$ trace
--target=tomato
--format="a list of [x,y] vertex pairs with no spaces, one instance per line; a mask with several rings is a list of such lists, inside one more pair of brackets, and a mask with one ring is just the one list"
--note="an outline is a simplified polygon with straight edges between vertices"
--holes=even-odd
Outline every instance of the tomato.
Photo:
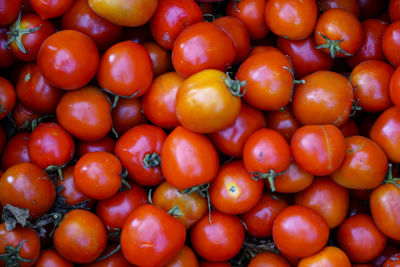
[[336,184],[328,177],[319,177],[313,181],[313,183],[303,191],[300,192],[295,195],[295,205],[302,205],[311,208],[319,213],[326,221],[330,229],[335,228],[343,222],[347,215],[349,207],[349,191],[341,186]]
[[[271,45],[259,45],[251,48],[249,55],[250,56],[257,54],[259,54],[265,52],[275,52],[282,53],[282,51],[276,47]],[[317,51],[319,51],[318,49]]]
[[296,205],[292,205],[282,210],[276,218],[273,224],[272,234],[274,242],[280,251],[291,256],[298,257],[307,257],[313,255],[325,246],[329,236],[329,226],[320,214],[310,208]]
[[360,15],[361,19],[365,19],[377,17],[378,16],[384,12],[387,7],[387,2],[383,1],[375,0],[359,0],[360,10]]
[[212,21],[216,25],[230,37],[233,42],[235,49],[235,59],[233,63],[234,65],[242,62],[247,56],[249,52],[250,48],[250,39],[248,31],[244,23],[237,18],[232,16],[224,16]]
[[0,120],[5,118],[11,111],[15,105],[16,103],[16,94],[14,85],[8,80],[6,78],[0,77]]
[[206,69],[214,69],[222,71],[226,71],[232,64],[235,58],[235,47],[230,37],[217,26],[208,22],[199,22],[185,28],[175,40],[172,51],[172,63],[177,73],[181,74],[182,76],[186,77]]
[[151,59],[146,49],[141,45],[132,41],[124,41],[116,44],[107,49],[101,58],[97,74],[97,80],[100,86],[108,90],[114,94],[122,96],[140,96],[144,94],[151,84],[153,76],[153,69]]
[[270,266],[279,267],[290,267],[290,265],[283,257],[278,255],[278,254],[271,252],[261,252],[263,253],[259,253],[252,258],[248,266],[249,267],[266,267]]
[[209,69],[201,71],[184,80],[177,92],[176,99],[176,113],[178,121],[186,128],[192,131],[200,133],[212,133],[223,129],[231,125],[240,113],[241,101],[241,85],[233,81],[221,71]]
[[14,135],[9,139],[4,148],[3,153],[1,160],[1,170],[5,170],[14,165],[18,163],[30,162],[28,151],[28,144],[30,136],[30,132],[19,132]]
[[322,13],[326,11],[327,10],[334,8],[342,8],[352,13],[357,17],[361,16],[360,15],[360,6],[359,1],[355,0],[318,0],[317,2],[318,8],[321,12]]
[[394,67],[398,67],[400,64],[400,57],[397,52],[400,45],[400,40],[398,37],[400,30],[400,21],[396,21],[389,25],[384,31],[382,39],[382,47],[384,55],[387,60]]
[[31,0],[31,4],[36,13],[43,19],[47,19],[54,18],[58,17],[64,14],[74,2],[74,0],[50,0],[46,1],[38,0]]
[[327,246],[315,255],[304,258],[300,261],[298,267],[310,267],[329,266],[333,266],[350,267],[352,266],[349,259],[345,253],[340,249],[336,247],[331,246]]
[[391,255],[383,264],[382,266],[391,267],[396,267],[400,266],[400,253],[396,253],[396,254]]
[[242,1],[229,0],[226,7],[226,13],[227,15],[236,17],[244,23],[248,30],[251,40],[257,40],[262,39],[268,34],[269,30],[265,22],[264,12],[267,0],[240,0]]
[[144,113],[149,120],[157,126],[169,129],[175,128],[176,126],[180,125],[176,115],[176,95],[179,88],[182,84],[184,80],[182,76],[175,72],[171,72],[162,74],[154,79],[151,86],[144,96],[142,97],[141,102]]
[[345,143],[344,136],[338,128],[332,125],[327,124],[325,125],[310,125],[299,128],[294,134],[290,143],[294,161],[298,164],[298,166],[311,174],[320,176],[324,175],[328,175],[336,171],[341,165],[345,157]]
[[139,186],[132,183],[130,183],[130,188],[127,190],[118,192],[108,199],[100,200],[97,202],[96,211],[97,216],[99,217],[106,226],[109,231],[117,228],[122,229],[123,225],[130,213],[140,206],[148,203],[148,195],[146,190]]
[[138,184],[148,186],[153,186],[159,184],[163,181],[163,176],[160,165],[161,161],[160,156],[164,142],[166,138],[166,133],[159,127],[145,124],[141,124],[132,128],[123,134],[117,141],[115,147],[115,155],[120,159],[122,164],[128,170],[128,177]]
[[352,56],[347,58],[347,62],[350,67],[353,67],[362,62],[366,60],[385,60],[385,57],[383,53],[382,46],[382,40],[383,34],[388,25],[387,23],[381,20],[377,19],[369,19],[362,22],[361,21],[361,25],[363,30],[363,39],[362,44],[359,50]]
[[76,89],[84,86],[95,76],[99,62],[99,54],[95,43],[86,35],[80,32],[73,30],[62,30],[50,36],[42,43],[37,56],[37,63],[42,74],[50,83],[57,87],[68,90]]
[[317,5],[315,0],[306,0],[302,1],[292,0],[270,0],[266,2],[265,15],[265,21],[270,30],[277,35],[292,40],[299,40],[304,39],[312,33],[317,20]]
[[94,0],[89,0],[88,2],[93,11],[98,15],[103,18],[115,24],[130,27],[135,27],[143,25],[148,22],[155,12],[159,1],[155,0]]
[[301,124],[333,124],[337,126],[343,125],[349,117],[352,109],[354,95],[351,83],[344,77],[336,72],[328,71],[317,71],[303,78],[306,83],[296,85],[293,94],[292,106],[294,115]]
[[323,70],[329,70],[333,65],[333,59],[328,55],[320,50],[315,48],[316,44],[312,35],[311,35],[306,38],[301,40],[293,40],[287,39],[283,37],[278,37],[277,42],[277,46],[281,51],[290,56],[293,66],[294,73],[296,78],[301,78],[312,73],[316,71]]
[[70,165],[62,169],[62,179],[57,179],[57,187],[62,189],[59,192],[60,196],[61,196],[65,199],[65,203],[72,206],[81,203],[85,201],[90,201],[90,199],[79,190],[74,180],[74,171],[75,165]]
[[140,100],[136,98],[119,98],[116,106],[111,110],[112,122],[114,131],[119,135],[121,135],[127,131],[131,128],[138,125],[143,124],[148,122],[146,117],[142,111],[142,106]]
[[6,26],[14,21],[17,17],[20,9],[22,5],[22,0],[8,1],[10,0],[1,0],[0,3],[0,25],[1,27]]
[[342,165],[330,176],[334,181],[344,187],[354,189],[371,189],[375,188],[381,184],[386,174],[388,161],[384,151],[375,142],[368,138],[360,136],[353,136],[345,139],[346,145],[346,154]]
[[78,157],[80,157],[85,154],[91,152],[99,151],[103,151],[112,153],[114,152],[114,148],[116,141],[110,137],[108,135],[97,141],[82,141],[78,143],[77,149],[77,153]]
[[132,212],[126,220],[122,229],[121,238],[121,248],[125,257],[130,263],[141,266],[163,266],[173,259],[177,255],[184,245],[186,237],[186,230],[182,223],[175,218],[165,212],[161,209],[149,204],[146,204],[139,207]]
[[162,209],[167,212],[174,208],[179,215],[177,218],[185,227],[187,230],[191,227],[207,213],[207,200],[198,192],[193,192],[189,194],[180,192],[177,188],[174,187],[166,181],[157,186],[152,197],[154,205]]
[[263,114],[260,110],[254,108],[242,101],[240,112],[235,121],[229,126],[219,131],[209,134],[210,138],[218,149],[218,150],[226,155],[238,158],[242,157],[243,149],[244,145],[248,137],[253,133],[259,129],[266,127],[266,120]]
[[289,59],[281,53],[272,51],[258,54],[248,57],[240,66],[236,74],[236,78],[241,81],[246,81],[246,91],[244,96],[244,100],[254,107],[264,110],[277,110],[288,104],[291,97],[291,93],[293,88],[294,79],[292,73],[292,67]]
[[35,266],[38,267],[54,266],[63,267],[72,267],[75,265],[69,261],[65,259],[60,255],[58,254],[56,250],[52,249],[46,249],[41,251],[38,259],[36,262]]
[[8,38],[7,34],[8,28],[6,27],[0,27],[0,69],[6,69],[11,67],[15,61],[16,59],[14,55],[12,53],[8,48],[7,42]]
[[318,48],[322,48],[323,52],[330,54],[332,58],[337,57],[343,57],[352,56],[361,47],[362,43],[363,33],[361,24],[356,16],[347,10],[340,8],[326,10],[318,19],[314,31],[314,38]]
[[195,23],[203,21],[202,11],[197,3],[193,0],[164,0],[159,2],[156,10],[150,21],[150,29],[153,36],[159,45],[166,49],[172,50],[174,42],[182,30]]
[[190,238],[192,246],[197,253],[200,256],[207,260],[214,261],[223,261],[228,260],[235,256],[240,250],[244,241],[245,229],[237,216],[225,214],[217,211],[212,211],[210,215],[206,215],[190,230]]
[[73,2],[72,6],[66,11],[62,17],[62,29],[74,30],[79,31],[89,36],[94,41],[98,48],[102,51],[106,49],[111,45],[117,42],[121,38],[122,34],[122,27],[114,24],[100,17],[95,13],[90,8],[87,0],[78,0]]
[[[96,260],[90,263],[82,265],[78,265],[81,267],[130,267],[133,266],[126,260],[121,251],[122,250],[119,250],[110,256],[100,261]],[[115,250],[116,246],[116,244],[111,243],[110,242],[104,251],[100,256],[101,257],[108,255],[111,251]]]
[[19,101],[26,107],[38,113],[43,114],[54,114],[59,101],[64,91],[51,85],[44,77],[39,70],[38,65],[34,63],[30,63],[25,65],[22,69],[17,82],[16,87],[16,93]]
[[363,263],[372,260],[380,254],[386,245],[386,236],[378,229],[369,215],[365,214],[357,214],[346,219],[339,227],[337,233],[337,239],[339,246],[347,255],[351,261]]
[[181,126],[177,126],[167,137],[161,150],[161,167],[165,180],[178,189],[184,189],[210,182],[216,177],[219,166],[219,161],[217,152],[210,140],[203,135],[193,132]]
[[89,211],[80,209],[76,209],[67,213],[61,222],[55,230],[53,240],[55,248],[60,255],[74,263],[87,263],[93,261],[102,253],[106,246],[107,242],[107,238],[106,231],[102,222],[97,216]]
[[12,111],[12,119],[13,117],[15,123],[16,129],[21,130],[27,130],[30,128],[33,121],[39,118],[39,114],[29,109],[24,106],[19,102],[17,102],[13,110]]
[[296,118],[294,116],[292,109],[290,105],[288,105],[278,110],[272,111],[267,112],[265,116],[267,122],[268,128],[275,130],[279,132],[284,136],[288,143],[290,140],[293,134],[300,125]]
[[64,94],[60,100],[56,110],[57,118],[58,122],[75,137],[85,141],[95,141],[104,137],[111,129],[112,124],[111,111],[111,105],[105,94],[96,86],[87,86],[77,90],[71,91]]
[[277,196],[267,193],[263,193],[262,197],[259,200],[251,209],[244,213],[240,215],[240,217],[246,226],[246,232],[252,236],[260,238],[263,238],[272,236],[272,229],[273,223],[275,219],[282,210],[288,206],[287,202]]
[[255,179],[266,179],[266,183],[270,186],[271,190],[275,191],[274,183],[275,177],[288,168],[290,163],[291,152],[288,143],[280,133],[274,130],[263,128],[256,131],[247,139],[243,149],[243,162],[246,169]]
[[92,152],[85,154],[81,157],[80,157],[75,166],[73,175],[74,177],[74,181],[80,191],[90,198],[99,200],[102,199],[106,199],[112,197],[119,190],[121,183],[121,179],[120,175],[122,172],[122,166],[120,161],[114,154],[107,152],[100,151],[96,152]]
[[389,92],[391,101],[397,106],[400,106],[400,87],[398,84],[400,81],[400,70],[398,67],[394,72],[390,79]]
[[151,33],[150,28],[148,23],[141,26],[135,27],[124,27],[123,29],[123,33],[122,40],[130,40],[140,44],[143,44],[147,42],[154,42],[154,39]]
[[391,0],[389,3],[388,11],[389,11],[390,19],[393,23],[394,22],[400,19],[400,2],[397,0]]
[[179,252],[173,260],[168,263],[165,267],[176,267],[187,266],[198,267],[199,265],[197,258],[195,254],[191,248],[185,245]]
[[157,43],[153,42],[148,42],[143,44],[143,45],[149,53],[152,63],[154,76],[158,76],[159,75],[167,72],[171,70],[172,69],[171,56],[169,52],[165,49],[159,46]]
[[397,148],[399,144],[400,140],[400,109],[395,106],[387,109],[382,113],[379,116],[373,124],[370,130],[370,138],[382,148],[388,157],[389,161],[396,162],[400,162],[400,152]]
[[377,266],[376,267],[380,266],[384,266],[383,263],[390,257],[394,254],[399,253],[400,251],[400,249],[397,247],[393,245],[389,244],[387,244],[385,248],[379,256],[373,260],[373,266]]
[[[7,249],[7,246],[11,246],[15,252],[10,252],[8,260],[0,260],[0,266],[17,266],[24,267],[33,266],[38,258],[40,253],[40,241],[38,235],[35,230],[28,227],[24,228],[19,225],[16,226],[16,228],[8,232],[4,223],[0,224],[0,254],[3,256],[8,254],[9,249]],[[19,250],[14,249],[23,244]],[[17,258],[19,257],[28,261],[23,261]]]
[[9,204],[21,208],[28,209],[31,218],[35,219],[43,215],[48,211],[49,211],[55,201],[56,193],[55,187],[49,176],[40,168],[31,163],[18,163],[7,169],[0,178],[0,202],[2,206]]
[[282,193],[296,193],[301,191],[305,189],[312,183],[314,179],[314,175],[313,175],[300,168],[292,159],[289,167],[282,173],[276,176],[274,183],[276,191]]

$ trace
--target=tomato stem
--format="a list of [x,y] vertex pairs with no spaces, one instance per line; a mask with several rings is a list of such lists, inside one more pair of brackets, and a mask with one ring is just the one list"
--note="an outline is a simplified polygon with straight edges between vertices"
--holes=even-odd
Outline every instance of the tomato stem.
[[98,262],[108,258],[113,255],[121,249],[121,244],[119,243],[116,248],[107,254],[103,256],[98,258],[97,260],[96,258],[96,262]]
[[274,192],[276,191],[274,183],[276,177],[284,173],[285,172],[278,173],[274,171],[276,170],[270,169],[269,171],[265,173],[257,172],[250,172],[252,179],[257,181],[261,179],[267,179],[270,185],[270,188],[272,192]]
[[385,184],[390,183],[394,185],[399,189],[400,189],[400,184],[397,182],[400,181],[400,178],[394,177],[393,178],[392,167],[392,163],[389,163],[388,166],[387,173],[385,179],[383,183]]
[[148,169],[149,168],[154,168],[158,166],[160,166],[161,162],[161,157],[155,152],[153,153],[147,153],[144,158],[143,161],[144,167]]
[[[226,73],[226,77],[225,82],[226,85],[229,89],[232,94],[233,95],[239,97],[243,97],[245,94],[247,87],[247,82],[245,81],[233,80],[235,79],[230,78],[229,73]],[[242,90],[243,87],[243,92]]]
[[233,2],[234,8],[235,10],[240,13],[240,11],[237,7],[237,3],[241,1],[239,0],[234,0],[234,4]]
[[0,255],[0,260],[5,261],[5,266],[20,266],[19,262],[23,262],[28,263],[36,261],[38,259],[26,259],[20,256],[19,254],[21,249],[23,245],[28,240],[22,240],[17,247],[14,247],[8,244],[5,248],[5,253]]
[[323,34],[319,32],[317,33],[322,36],[326,41],[326,43],[315,47],[317,49],[327,48],[329,50],[331,58],[335,58],[336,54],[336,53],[340,52],[345,55],[347,56],[351,56],[353,55],[349,53],[342,49],[339,44],[344,41],[344,39],[338,40],[331,40],[326,36]]

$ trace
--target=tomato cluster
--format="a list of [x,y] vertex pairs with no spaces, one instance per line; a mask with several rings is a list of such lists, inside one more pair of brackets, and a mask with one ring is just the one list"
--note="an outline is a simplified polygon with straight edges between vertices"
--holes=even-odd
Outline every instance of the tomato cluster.
[[400,266],[400,83],[400,0],[24,0],[0,0],[0,235],[0,266],[120,266],[167,267],[248,266],[301,267]]

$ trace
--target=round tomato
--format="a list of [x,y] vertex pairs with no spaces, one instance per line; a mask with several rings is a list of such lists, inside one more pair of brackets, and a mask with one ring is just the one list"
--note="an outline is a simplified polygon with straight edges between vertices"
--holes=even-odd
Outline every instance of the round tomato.
[[300,126],[300,124],[295,117],[293,113],[292,109],[290,105],[283,107],[278,110],[272,111],[267,112],[265,115],[266,121],[269,129],[272,129],[277,131],[283,135],[287,141],[288,142],[290,142],[291,138],[294,133]]
[[399,86],[400,80],[400,68],[398,68],[393,72],[395,73],[392,72],[393,75],[390,77],[390,81],[389,90],[390,98],[394,105],[400,107],[400,84]]
[[74,0],[49,0],[45,1],[39,0],[30,0],[31,4],[36,13],[43,19],[55,18],[60,16],[64,14],[69,8],[72,4]]
[[291,162],[288,168],[282,173],[276,176],[274,183],[276,191],[282,193],[296,193],[301,191],[305,189],[312,183],[314,179],[314,175],[311,174],[299,167],[293,159],[291,159]]
[[103,151],[112,153],[114,152],[114,148],[116,141],[112,138],[108,136],[106,136],[96,141],[81,141],[78,143],[77,150],[77,156],[80,157],[85,154],[91,152],[99,151]]
[[[114,243],[109,243],[105,250],[103,252],[98,259],[92,262],[87,264],[79,265],[81,267],[132,267],[132,265],[127,261],[123,255],[123,254],[120,249],[111,255],[106,257],[104,256],[108,255],[113,251],[115,250],[117,245]],[[103,257],[105,257],[101,260],[98,260]]]
[[36,262],[35,267],[45,267],[49,266],[66,267],[74,267],[73,263],[65,259],[60,255],[58,254],[56,250],[52,249],[45,249],[40,252],[40,256]]
[[271,252],[261,252],[263,253],[259,253],[252,258],[248,266],[249,267],[262,267],[266,266],[283,267],[290,267],[290,264],[281,256],[275,253]]
[[14,85],[9,81],[6,78],[0,77],[0,120],[5,118],[11,111],[12,110],[16,103],[16,93]]
[[[62,180],[61,178],[57,179],[57,187],[60,188],[59,195],[63,197],[65,200],[65,204],[73,206],[77,204],[81,203],[85,201],[89,201],[91,200],[79,190],[74,180],[74,170],[75,166],[74,165],[70,165],[62,169]],[[90,206],[89,205],[90,202],[86,205]]]
[[163,48],[158,45],[157,43],[153,42],[148,42],[143,44],[143,45],[149,53],[152,63],[154,76],[158,76],[159,75],[167,72],[171,70],[172,69],[171,56],[170,52]]
[[185,245],[179,252],[175,257],[175,258],[168,263],[165,267],[174,267],[189,266],[198,267],[198,261],[196,255],[191,248]]
[[131,128],[138,125],[143,124],[148,122],[146,117],[142,109],[141,101],[137,98],[119,98],[116,106],[111,110],[112,122],[113,130],[119,135],[123,134]]
[[5,170],[14,165],[20,163],[26,162],[30,162],[28,150],[28,144],[30,136],[30,132],[18,132],[9,139],[4,148],[1,160],[1,170]]
[[8,39],[7,33],[9,28],[5,27],[0,27],[0,69],[6,69],[11,67],[15,61],[16,59],[8,47],[7,41]]
[[310,267],[327,266],[350,267],[352,266],[350,261],[346,254],[340,249],[336,247],[331,246],[327,246],[315,255],[304,258],[299,262],[298,267]]
[[14,21],[17,17],[20,10],[22,6],[22,0],[8,1],[10,0],[1,0],[0,3],[0,25],[1,27],[6,26]]
[[319,9],[322,13],[326,11],[327,10],[335,8],[341,8],[345,9],[353,14],[357,17],[361,16],[360,15],[360,5],[358,0],[318,0],[317,3]]
[[400,21],[396,21],[389,25],[385,30],[382,37],[382,47],[384,55],[387,60],[392,66],[397,67],[400,65],[400,56],[398,52],[398,50],[400,46],[400,40],[398,36],[400,32]]

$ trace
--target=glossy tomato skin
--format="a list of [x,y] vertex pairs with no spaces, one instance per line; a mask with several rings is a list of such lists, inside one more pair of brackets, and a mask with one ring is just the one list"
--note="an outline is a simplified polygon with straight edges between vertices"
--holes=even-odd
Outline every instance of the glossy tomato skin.
[[248,266],[249,267],[268,267],[272,266],[277,267],[290,267],[290,264],[281,256],[275,253],[271,252],[261,252],[263,253],[259,253],[254,257],[252,258]]
[[245,231],[243,226],[238,217],[233,215],[229,215],[216,211],[211,211],[211,220],[207,214],[190,230],[190,240],[195,251],[204,259],[212,261],[223,261],[228,260],[235,256],[239,252],[244,240],[244,235]]
[[400,21],[396,21],[396,22],[391,23],[385,30],[382,37],[382,47],[384,55],[387,60],[392,66],[396,68],[400,65],[400,57],[397,52],[400,45],[400,40],[398,37],[400,30]]
[[354,97],[353,88],[350,82],[343,76],[335,72],[329,71],[317,71],[303,78],[306,83],[302,84],[296,85],[293,94],[292,106],[294,115],[301,124],[333,124],[340,127],[349,118]]
[[36,13],[43,19],[47,19],[59,17],[65,13],[73,3],[73,0],[53,0],[47,1],[35,0],[31,0],[31,4]]
[[119,98],[116,106],[112,109],[111,113],[112,119],[112,124],[113,128],[118,135],[122,135],[131,128],[138,125],[143,124],[148,122],[147,118],[142,111],[142,107],[141,102],[138,98]]
[[163,181],[163,175],[161,170],[159,157],[161,154],[163,145],[166,138],[166,133],[159,127],[147,124],[141,124],[130,129],[121,136],[116,143],[115,148],[115,155],[120,159],[123,166],[127,169],[129,178],[140,185],[151,186],[157,185]]
[[55,200],[56,194],[55,186],[48,175],[39,167],[31,163],[19,163],[8,168],[3,174],[0,179],[0,201],[2,206],[8,204],[29,210],[30,218],[35,219],[45,214],[52,206]]
[[1,17],[0,21],[0,25],[1,27],[6,26],[14,21],[17,17],[22,4],[22,0],[11,1],[5,0],[1,0],[0,5],[0,17]]
[[160,1],[154,14],[150,21],[150,29],[154,38],[163,48],[171,50],[173,47],[174,42],[182,30],[195,23],[203,21],[202,11],[197,3],[193,0],[163,0],[165,1]]
[[329,236],[329,226],[320,214],[308,207],[293,205],[282,210],[273,223],[272,235],[275,243],[280,251],[290,256],[299,257],[307,257],[313,255],[325,246]]
[[319,11],[322,13],[329,9],[336,8],[342,8],[352,13],[357,17],[361,16],[360,15],[360,5],[358,0],[318,0],[317,3]]
[[[79,265],[81,267],[131,267],[132,265],[126,260],[121,251],[122,250],[118,250],[118,251],[110,256],[105,258],[105,259],[98,261],[96,260],[92,262],[87,264]],[[101,257],[108,255],[109,253],[115,249],[117,245],[113,243],[109,243],[104,251],[100,256]]]
[[81,140],[88,141],[95,141],[104,137],[110,131],[112,126],[111,109],[111,105],[105,94],[97,86],[87,86],[77,90],[71,91],[64,94],[60,100],[56,110],[57,119],[60,124],[75,137]]
[[291,0],[270,0],[266,2],[265,15],[265,21],[270,30],[279,36],[294,40],[300,40],[309,36],[313,31],[317,18],[317,6],[314,0],[301,1]]
[[101,58],[97,74],[97,78],[99,85],[115,94],[123,96],[141,96],[147,91],[151,84],[153,76],[153,69],[151,59],[146,49],[140,44],[130,41],[124,41],[116,44],[107,49]]
[[82,141],[78,143],[77,148],[77,153],[78,157],[80,157],[85,154],[91,152],[99,151],[103,151],[112,153],[114,152],[114,148],[116,141],[112,138],[108,136],[103,137],[103,138],[96,141]]
[[28,145],[30,134],[29,132],[23,132],[25,131],[17,133],[12,137],[8,141],[4,148],[3,154],[1,160],[1,169],[4,171],[10,167],[18,163],[26,162],[30,162],[28,150]]
[[347,255],[351,261],[361,263],[370,261],[379,255],[385,247],[387,238],[376,226],[370,216],[366,214],[357,214],[346,219],[338,229],[337,238],[339,246]]
[[345,138],[346,146],[346,154],[342,165],[330,176],[334,181],[344,187],[352,189],[373,189],[380,185],[384,179],[386,174],[388,161],[384,151],[375,142],[368,138],[360,136],[353,136]]
[[54,266],[65,267],[74,267],[73,263],[65,259],[60,255],[58,254],[56,250],[52,249],[46,249],[41,251],[38,259],[36,262],[35,266],[38,267]]
[[143,25],[148,22],[155,12],[159,1],[157,0],[93,0],[89,0],[88,2],[93,11],[98,15],[106,20],[118,25],[130,27],[135,27]]
[[144,48],[145,47],[149,54],[152,62],[154,76],[157,76],[164,73],[171,71],[172,67],[171,58],[171,53],[157,44],[156,42],[148,42],[143,44]]
[[43,114],[54,114],[59,101],[64,91],[51,85],[44,77],[41,73],[36,63],[29,63],[23,67],[19,76],[18,81],[16,85],[16,93],[19,101],[26,107],[38,113]]
[[26,130],[29,128],[29,124],[31,124],[33,120],[39,118],[39,114],[24,106],[19,102],[17,102],[12,112],[12,116],[15,122],[16,128],[19,130]]
[[47,123],[42,123],[31,133],[28,145],[28,151],[30,160],[35,164],[43,169],[45,169],[50,166],[61,166],[70,162],[75,153],[75,144],[73,139],[70,134],[57,123],[49,122]]
[[42,74],[50,83],[57,87],[68,90],[76,89],[84,86],[95,76],[99,62],[99,54],[95,43],[86,35],[80,32],[73,30],[63,30],[49,36],[42,44],[37,55],[37,63]]
[[290,105],[288,105],[278,110],[266,112],[265,117],[267,122],[268,128],[275,130],[279,132],[284,136],[288,143],[290,140],[296,129],[300,127],[300,124],[295,117],[293,113],[292,109]]
[[55,248],[60,255],[69,260],[75,263],[87,263],[95,260],[103,251],[106,247],[107,239],[106,231],[102,222],[97,216],[89,211],[80,209],[76,209],[67,213],[55,231],[53,240]]
[[81,32],[89,36],[96,44],[99,50],[103,51],[111,45],[118,41],[122,35],[122,27],[114,24],[98,16],[89,6],[88,1],[84,0],[76,0],[72,5],[62,17],[62,23],[61,25],[63,29],[76,30]]
[[186,128],[192,131],[200,133],[212,133],[223,129],[231,125],[240,113],[241,101],[240,97],[232,92],[233,89],[229,88],[226,83],[227,78],[226,74],[218,70],[208,69],[196,73],[185,79],[178,90],[176,97],[176,115],[179,122]]
[[172,261],[171,261],[164,267],[176,267],[185,266],[198,267],[199,265],[196,255],[191,248],[185,245],[179,252]]
[[389,92],[390,98],[394,105],[399,107],[400,105],[400,88],[399,84],[400,80],[400,68],[397,68],[394,72],[390,79]]
[[235,48],[231,38],[214,24],[207,22],[198,22],[188,27],[181,32],[174,43],[172,51],[172,63],[177,73],[181,74],[182,76],[187,77],[200,71],[208,69],[214,69],[222,71],[226,71],[232,64],[235,58]]
[[11,111],[15,105],[16,103],[16,94],[14,85],[8,80],[6,78],[0,77],[0,98],[1,106],[0,115],[0,119],[4,119]]
[[238,158],[242,157],[243,149],[244,145],[248,137],[254,132],[259,129],[267,126],[265,117],[261,111],[249,105],[242,101],[241,106],[240,112],[233,124],[219,131],[209,134],[210,139],[212,140],[217,149],[226,155]]
[[265,22],[265,17],[264,12],[267,1],[263,0],[245,0],[238,2],[233,1],[235,0],[229,0],[226,7],[226,13],[227,15],[236,17],[244,23],[248,30],[251,40],[257,40],[262,39],[268,34],[269,30]]
[[8,30],[8,27],[0,27],[0,69],[6,69],[12,66],[16,59],[14,55],[12,53],[8,48],[7,43],[8,38],[7,34]]
[[350,261],[346,254],[340,249],[336,247],[331,246],[327,246],[315,255],[304,258],[299,262],[298,267],[312,267],[325,266],[323,265],[330,266],[337,266],[350,267],[352,266]]
[[257,203],[248,211],[240,215],[240,217],[246,226],[246,232],[252,236],[260,238],[263,238],[272,236],[272,229],[273,223],[275,219],[282,210],[288,206],[286,202],[278,196],[267,193],[263,193],[263,194]]
[[188,229],[191,227],[207,213],[208,206],[207,205],[207,200],[203,197],[198,192],[194,192],[189,194],[183,194],[176,188],[171,185],[166,181],[158,185],[153,195],[153,204],[167,212],[170,211],[176,205],[182,215],[176,218]]
[[314,175],[313,175],[299,167],[296,163],[292,157],[289,167],[282,173],[276,177],[274,182],[276,191],[282,193],[296,193],[301,191],[305,189],[312,183],[314,179]]
[[72,206],[83,202],[84,201],[88,201],[87,207],[88,205],[89,207],[90,200],[87,196],[80,191],[76,184],[74,180],[74,171],[75,165],[70,165],[62,169],[62,181],[59,177],[57,180],[57,187],[61,187],[62,185],[62,188],[59,193],[65,200],[65,203]]
[[178,126],[168,135],[162,148],[161,157],[161,166],[164,177],[168,182],[179,189],[183,189],[210,182],[214,179],[217,174],[219,166],[219,161],[217,151],[209,139],[203,135],[190,131],[182,126]]
[[185,243],[186,235],[186,230],[182,223],[156,206],[147,204],[139,207],[132,212],[127,219],[122,229],[121,238],[121,248],[125,257],[130,263],[141,266],[162,266],[172,260],[179,252]]

